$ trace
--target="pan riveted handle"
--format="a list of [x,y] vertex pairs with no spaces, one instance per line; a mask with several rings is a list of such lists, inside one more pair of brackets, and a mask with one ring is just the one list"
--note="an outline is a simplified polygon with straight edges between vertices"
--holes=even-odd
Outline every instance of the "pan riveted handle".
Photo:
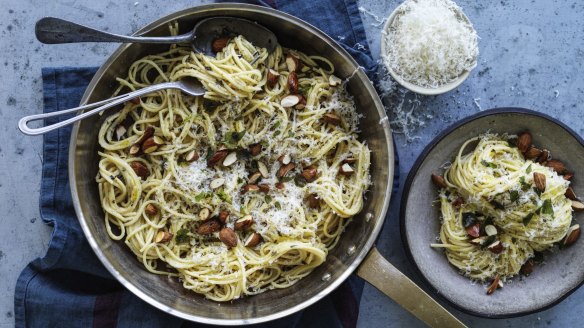
[[467,327],[432,298],[411,280],[407,277],[384,258],[381,255],[376,248],[372,248],[368,255],[362,263],[357,271],[357,275],[363,278],[392,299],[419,319],[431,327]]

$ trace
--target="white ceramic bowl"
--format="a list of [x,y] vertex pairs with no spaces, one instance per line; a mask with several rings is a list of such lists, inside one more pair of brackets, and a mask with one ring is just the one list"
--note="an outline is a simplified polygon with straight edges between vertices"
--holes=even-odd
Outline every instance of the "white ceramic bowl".
[[[398,13],[402,11],[404,6],[404,2],[391,13],[384,25],[381,35],[381,57],[386,68],[394,80],[404,87],[416,93],[424,95],[437,95],[445,93],[454,89],[463,83],[469,75],[471,71],[465,71],[455,80],[436,88],[422,87],[406,81],[393,70],[386,55],[387,53],[386,36]],[[467,16],[461,10],[458,13],[462,19],[471,24],[471,23]]]

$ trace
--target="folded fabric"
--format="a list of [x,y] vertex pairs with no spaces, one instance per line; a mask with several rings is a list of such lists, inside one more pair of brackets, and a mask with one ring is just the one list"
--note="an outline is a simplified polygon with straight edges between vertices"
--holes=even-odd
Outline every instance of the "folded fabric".
[[[73,208],[69,186],[67,164],[70,126],[44,135],[42,179],[40,202],[41,215],[44,222],[54,227],[47,254],[29,264],[22,272],[17,283],[15,295],[15,318],[17,327],[162,327],[203,327],[207,325],[187,322],[158,310],[142,301],[119,284],[101,264],[89,246],[79,225]],[[376,66],[367,50],[356,50],[352,47],[357,44],[368,45],[355,0],[280,1],[255,1],[297,15],[322,29],[335,39],[343,40],[343,45],[368,73],[375,72]],[[355,327],[357,320],[363,281],[356,276],[352,276],[329,296],[305,310],[285,318],[259,325],[263,327]],[[86,87],[98,68],[43,68],[44,112],[51,112],[77,106]],[[56,122],[57,118],[49,118],[45,123],[50,124]]]

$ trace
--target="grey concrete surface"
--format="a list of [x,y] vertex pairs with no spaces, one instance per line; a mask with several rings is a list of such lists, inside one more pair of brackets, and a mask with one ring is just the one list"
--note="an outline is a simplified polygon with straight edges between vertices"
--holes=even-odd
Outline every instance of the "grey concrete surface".
[[[460,0],[461,5],[479,33],[480,56],[478,67],[458,90],[436,97],[415,97],[399,90],[387,89],[385,100],[392,118],[396,117],[395,104],[405,98],[403,107],[415,120],[408,124],[407,134],[395,133],[399,153],[402,185],[413,162],[425,145],[444,128],[459,119],[483,109],[507,106],[520,106],[541,111],[561,120],[582,135],[584,131],[583,114],[584,92],[583,72],[584,52],[584,3],[580,1],[549,0],[480,1]],[[0,117],[3,127],[0,131],[0,230],[3,236],[0,241],[0,327],[14,326],[13,296],[16,277],[27,263],[45,252],[51,231],[39,218],[38,201],[42,159],[41,137],[23,137],[16,128],[17,118],[42,111],[41,66],[95,66],[101,64],[117,45],[99,44],[45,46],[34,39],[34,22],[45,15],[63,17],[120,33],[129,33],[163,15],[201,3],[206,1],[115,1],[69,0],[44,1],[40,0],[3,0],[0,12],[0,105]],[[579,290],[551,309],[519,318],[500,320],[481,319],[452,310],[463,321],[473,327],[539,327],[543,326],[566,327],[581,327],[580,315],[584,310],[584,290]],[[361,304],[359,327],[422,327],[421,323],[371,286],[366,285]],[[404,253],[399,234],[397,210],[401,193],[393,196],[392,207],[378,243],[378,250],[400,269],[418,281]],[[371,50],[377,57],[379,50],[380,22],[401,2],[393,0],[360,0]],[[395,132],[403,132],[403,126],[394,123]]]

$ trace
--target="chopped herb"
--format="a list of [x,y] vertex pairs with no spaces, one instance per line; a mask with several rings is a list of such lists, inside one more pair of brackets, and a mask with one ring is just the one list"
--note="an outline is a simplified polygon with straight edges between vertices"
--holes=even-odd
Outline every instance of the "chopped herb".
[[507,142],[510,148],[511,147],[516,147],[517,145],[517,143],[518,139],[516,138],[511,138],[507,140]]
[[199,202],[208,197],[211,196],[210,194],[205,192],[202,192],[195,195],[195,201]]
[[542,194],[541,190],[537,189],[539,188],[534,187],[532,188],[535,193],[539,196],[541,196],[541,192]]
[[496,235],[491,235],[493,236],[488,236],[485,241],[482,245],[483,247],[487,247],[496,241]]
[[231,198],[226,192],[222,190],[219,191],[215,193],[217,194],[217,195],[222,201],[230,203],[231,202]]
[[210,113],[214,112],[215,110],[220,104],[219,102],[214,101],[206,99],[203,102],[203,106],[206,111]]
[[521,176],[519,179],[519,183],[520,181],[522,191],[526,192],[531,186],[530,184],[525,181],[525,176]]
[[245,131],[237,132],[230,131],[225,134],[224,141],[225,145],[230,148],[235,148],[240,140],[243,138],[246,133]]
[[240,184],[241,184],[245,181],[240,177],[237,178],[237,183]]
[[501,210],[505,210],[505,207],[500,203],[494,200],[493,200],[489,203],[496,209]]
[[534,213],[530,213],[525,217],[523,219],[523,225],[526,226],[529,224],[534,215]]
[[189,230],[187,229],[180,229],[177,233],[175,237],[175,239],[176,243],[181,244],[186,243],[190,241],[190,237],[188,236]]
[[294,179],[296,186],[300,187],[304,187],[307,183],[306,179],[301,175],[297,175]]
[[274,137],[279,135],[281,132],[278,130],[274,132]]
[[481,160],[481,164],[486,167],[489,167],[494,169],[497,168],[497,165],[491,162],[485,161],[486,160]]
[[532,164],[528,164],[530,165],[526,168],[526,172],[527,174],[531,173],[532,169]]
[[310,85],[300,85],[298,89],[298,92],[304,96],[306,97],[307,95],[310,91],[312,86]]
[[519,198],[519,192],[516,190],[511,190],[510,193],[510,201],[512,202],[516,202]]
[[275,207],[276,208],[280,210],[281,209],[281,205],[277,200],[274,205]]
[[469,212],[467,212],[462,214],[463,224],[464,228],[467,228],[475,224],[476,222],[476,217],[475,213]]
[[544,214],[552,215],[554,214],[552,204],[550,199],[546,199],[543,204],[541,208],[541,213]]
[[264,199],[266,203],[270,203],[272,201],[272,197],[270,195],[266,195]]
[[291,131],[289,131],[288,133],[288,137],[292,138],[296,135]]
[[277,120],[273,127],[275,129],[276,129],[281,125],[281,121],[278,120],[278,122]]
[[263,140],[259,143],[265,148],[267,148],[269,145],[268,141],[264,140]]

